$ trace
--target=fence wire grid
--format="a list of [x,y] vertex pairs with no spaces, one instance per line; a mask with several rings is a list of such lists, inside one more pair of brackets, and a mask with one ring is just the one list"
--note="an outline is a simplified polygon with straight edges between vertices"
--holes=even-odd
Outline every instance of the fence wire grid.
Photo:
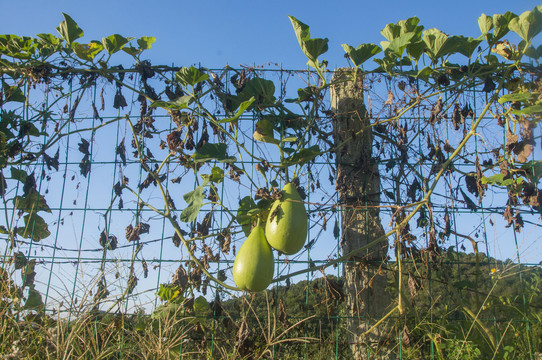
[[[163,78],[141,76],[143,72],[130,69],[112,73],[109,79],[88,73],[75,73],[25,85],[23,102],[7,102],[0,105],[4,132],[7,119],[17,119],[30,129],[19,137],[33,140],[12,164],[3,166],[3,209],[0,222],[3,242],[2,269],[22,291],[21,317],[38,314],[69,325],[91,315],[96,334],[104,333],[108,321],[136,331],[157,331],[155,322],[174,314],[177,337],[170,336],[172,352],[163,358],[285,358],[348,359],[351,339],[347,322],[365,316],[345,307],[344,266],[350,259],[329,263],[343,255],[342,209],[336,188],[337,168],[333,151],[317,157],[299,169],[298,176],[308,214],[308,237],[302,252],[291,256],[275,253],[275,280],[265,292],[255,294],[232,291],[212,281],[198,269],[169,222],[154,210],[166,211],[161,191],[142,164],[153,170],[162,165],[160,176],[177,219],[191,203],[185,195],[201,186],[205,176],[224,171],[224,178],[205,190],[205,199],[195,220],[179,224],[194,253],[212,275],[234,287],[231,270],[235,255],[247,235],[236,220],[259,189],[270,186],[257,158],[267,159],[267,165],[280,165],[276,146],[252,138],[263,115],[254,109],[241,114],[237,128],[229,129],[239,137],[235,165],[215,158],[191,171],[179,161],[162,161],[171,153],[167,136],[180,128],[169,112],[159,108],[152,109],[136,90],[165,99],[168,92],[175,99],[175,74],[179,69],[174,67],[153,67]],[[409,222],[408,238],[389,237],[387,259],[378,265],[392,303],[404,301],[404,310],[390,313],[385,319],[367,319],[369,329],[382,326],[379,343],[370,347],[387,351],[389,358],[483,358],[489,349],[502,358],[533,358],[542,351],[540,318],[542,314],[541,279],[540,213],[529,207],[516,207],[511,223],[503,218],[507,210],[507,189],[494,187],[479,201],[468,180],[475,160],[488,166],[497,148],[506,149],[506,131],[490,116],[483,120],[466,151],[435,189],[430,208],[425,208]],[[424,154],[432,141],[446,157],[462,141],[464,125],[457,132],[452,121],[455,103],[471,115],[463,117],[467,126],[486,104],[488,94],[479,88],[460,94],[442,92],[442,99],[456,98],[432,125],[429,120],[436,98],[373,130],[373,156],[380,175],[380,217],[385,233],[392,229],[402,205],[418,202],[425,186],[421,180],[431,176],[435,162]],[[272,80],[275,98],[286,99],[316,80],[312,71],[246,67],[206,70],[222,83],[224,93],[234,93],[242,77]],[[393,117],[406,88],[416,84],[372,74],[363,78],[364,102],[373,123]],[[195,152],[205,143],[232,143],[229,138],[195,115],[189,135],[183,132],[184,147]],[[324,95],[319,115],[320,130],[333,146],[333,117],[328,93]],[[202,100],[218,119],[226,117],[223,100],[211,94]],[[39,194],[31,199],[40,216],[36,221],[21,203],[33,186]],[[406,130],[402,149],[384,127],[395,126]],[[321,134],[314,133],[307,146],[326,147]],[[110,358],[130,357],[130,346],[122,345]],[[146,153],[137,154],[131,123]],[[3,76],[3,84],[14,85],[19,79]],[[209,200],[213,190],[221,200],[221,206]],[[277,187],[284,185],[283,172],[275,176]],[[536,146],[530,158],[539,159],[540,147]],[[184,301],[173,301],[175,290]],[[427,223],[434,222],[432,234]]]

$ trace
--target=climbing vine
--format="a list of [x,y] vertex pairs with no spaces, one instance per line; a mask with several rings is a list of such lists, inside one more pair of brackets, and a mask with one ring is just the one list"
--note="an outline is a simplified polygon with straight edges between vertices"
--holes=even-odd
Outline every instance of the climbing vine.
[[[308,201],[306,195],[323,186],[321,174],[312,173],[316,162],[328,163],[330,183],[336,181],[335,157],[351,139],[333,140],[335,115],[326,96],[335,84],[327,61],[322,59],[329,47],[326,38],[312,38],[309,26],[290,16],[297,41],[308,60],[307,83],[293,94],[277,88],[275,82],[264,77],[264,69],[251,68],[211,70],[206,68],[154,66],[142,56],[156,40],[152,37],[131,38],[116,34],[86,43],[79,42],[85,32],[66,13],[55,34],[38,34],[35,38],[0,34],[0,70],[2,85],[0,93],[0,193],[4,208],[0,233],[4,235],[14,271],[22,271],[24,282],[15,293],[27,289],[27,309],[44,305],[33,283],[35,262],[16,249],[26,240],[37,243],[52,236],[45,214],[53,212],[37,180],[59,171],[59,143],[77,134],[80,176],[87,177],[93,170],[92,146],[95,132],[122,123],[130,131],[112,151],[122,168],[137,161],[144,175],[138,183],[124,174],[113,187],[115,195],[104,214],[98,243],[105,254],[126,242],[138,244],[131,263],[126,290],[115,300],[111,310],[133,292],[138,282],[135,267],[141,264],[145,275],[148,271],[141,237],[151,230],[141,213],[148,208],[171,224],[171,241],[188,255],[169,285],[164,284],[158,293],[164,301],[184,301],[197,290],[205,292],[208,286],[237,291],[229,275],[236,242],[249,234],[253,226],[268,219],[272,203],[281,197],[281,185],[294,181],[310,215],[323,215],[313,223],[322,229],[340,208],[332,193],[322,201]],[[332,267],[380,242],[392,242],[398,259],[419,256],[427,262],[436,262],[443,243],[454,233],[470,240],[477,254],[476,240],[451,229],[450,208],[461,206],[476,212],[488,194],[499,194],[505,224],[519,233],[524,225],[522,210],[541,212],[542,194],[538,186],[542,173],[542,161],[535,159],[536,129],[542,113],[541,46],[534,46],[534,39],[542,30],[542,6],[518,15],[509,12],[478,18],[481,35],[476,38],[447,34],[437,29],[425,29],[415,17],[387,25],[381,32],[385,39],[379,44],[343,45],[352,80],[362,79],[370,125],[351,135],[352,139],[366,132],[374,133],[374,156],[365,163],[376,163],[381,173],[383,206],[391,210],[387,232],[364,247],[345,254],[336,253],[324,262],[275,276],[274,282],[288,281],[293,276]],[[125,240],[110,231],[112,208],[122,209],[127,198],[138,203],[132,223],[126,225]],[[98,86],[113,86],[114,96],[101,94],[91,101],[93,124],[77,119],[77,109]],[[99,304],[109,294],[107,277],[103,272],[93,299]],[[319,246],[317,236],[308,238],[304,252]],[[126,54],[134,66],[112,65]],[[233,202],[225,189],[239,187],[238,199]],[[104,118],[109,103],[119,116]],[[138,103],[139,115],[124,110]],[[34,101],[35,91],[42,91],[43,100]],[[161,116],[167,116],[170,125],[164,127]],[[336,223],[333,236],[341,236]],[[416,239],[428,237],[426,246]]]

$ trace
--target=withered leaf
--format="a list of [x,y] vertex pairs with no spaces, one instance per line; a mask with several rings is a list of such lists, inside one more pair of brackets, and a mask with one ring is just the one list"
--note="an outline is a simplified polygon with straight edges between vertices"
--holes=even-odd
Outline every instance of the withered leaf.
[[53,168],[57,171],[59,170],[59,149],[58,149],[54,157],[51,157],[45,153],[43,154],[46,165],[49,171],[52,167]]
[[85,155],[90,155],[89,148],[90,143],[87,140],[83,138],[81,138],[81,142],[78,144],[78,148],[81,153]]
[[432,107],[430,116],[429,120],[431,124],[435,124],[439,119],[440,121],[440,114],[443,108],[443,105],[442,98],[439,97],[439,98],[436,104]]
[[415,297],[418,293],[421,288],[421,284],[418,278],[413,275],[411,271],[409,271],[408,278],[408,285],[411,296],[411,297]]
[[118,146],[117,146],[115,151],[116,153],[121,159],[123,166],[126,166],[126,152],[125,145],[124,143],[125,139],[124,137]]
[[116,109],[123,108],[127,106],[127,104],[126,100],[121,91],[120,88],[119,88],[116,93],[114,98],[113,107]]
[[116,195],[120,197],[122,194],[123,184],[122,186],[119,180],[114,186],[114,191]]
[[519,210],[517,210],[514,219],[514,231],[517,231],[515,232],[520,233],[522,228],[523,228],[524,224],[521,214]]
[[137,285],[138,281],[138,279],[133,273],[131,274],[130,275],[127,284],[127,288],[126,290],[128,294],[132,294],[133,291]]
[[147,278],[148,276],[148,266],[146,260],[145,262],[145,258],[144,260],[143,258],[141,262],[143,270],[144,278]]
[[145,223],[140,222],[135,226],[137,227],[133,227],[130,223],[126,229],[126,239],[129,241],[135,241],[140,239],[140,235],[148,233],[150,228],[150,225]]
[[167,135],[167,141],[168,147],[170,151],[177,151],[182,150],[183,146],[184,145],[181,136],[182,138],[182,131],[176,130],[171,132],[171,133]]
[[290,325],[284,303],[282,299],[282,297],[279,301],[278,311],[279,311],[278,319],[285,327],[289,327]]
[[496,86],[495,84],[489,76],[485,78],[484,85],[482,91],[488,93],[494,90],[495,90]]
[[447,153],[451,153],[455,151],[455,150],[449,143],[448,139],[446,139],[443,148]]
[[86,156],[85,154],[79,165],[80,169],[80,173],[86,178],[91,169],[91,165],[90,156],[87,154]]
[[455,130],[459,130],[462,123],[463,124],[464,124],[465,118],[462,111],[461,110],[459,103],[455,103],[454,108],[452,115],[452,121]]
[[104,230],[100,235],[99,240],[100,246],[105,249],[106,248],[109,250],[114,250],[117,248],[118,242],[116,236],[112,235],[108,236]]
[[406,324],[405,324],[402,331],[401,332],[401,339],[402,345],[406,347],[410,346],[411,342],[410,333],[408,328]]

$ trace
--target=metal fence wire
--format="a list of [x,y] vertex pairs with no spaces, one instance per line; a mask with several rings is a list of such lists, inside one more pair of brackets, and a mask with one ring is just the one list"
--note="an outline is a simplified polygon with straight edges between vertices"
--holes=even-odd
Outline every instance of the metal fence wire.
[[[491,106],[461,151],[454,154],[491,98],[483,81],[461,92],[430,87],[413,78],[392,78],[385,74],[358,74],[361,86],[353,97],[365,106],[354,115],[370,124],[364,132],[353,129],[348,137],[338,137],[339,112],[330,93],[314,94],[297,92],[317,82],[317,75],[307,70],[255,67],[197,70],[209,77],[193,86],[198,101],[183,103],[188,90],[179,84],[177,66],[113,69],[106,74],[75,70],[24,77],[3,75],[1,182],[3,208],[0,219],[3,343],[26,331],[16,347],[42,346],[44,356],[57,352],[85,358],[209,358],[344,359],[356,352],[360,358],[447,359],[534,358],[542,351],[541,247],[539,178],[537,128],[521,130],[530,153],[518,151],[509,129],[499,123],[498,103]],[[293,256],[274,251],[274,280],[265,291],[254,293],[233,290],[232,265],[256,215],[268,209],[276,194],[295,174],[308,216],[308,234],[303,249]],[[523,186],[514,203],[510,201],[510,184],[498,164],[524,153],[523,169],[535,178],[534,187]],[[354,163],[344,164],[343,141],[370,141]],[[238,96],[252,86],[260,105],[269,100],[284,106],[252,106],[240,113]],[[346,258],[345,243],[356,237],[369,246]],[[345,187],[373,190],[353,200],[341,192]],[[361,175],[346,174],[342,165],[361,168]],[[366,229],[350,235],[350,222]],[[369,177],[377,182],[376,188],[359,183]],[[384,237],[380,245],[371,243],[378,234]],[[356,283],[346,275],[356,272]]]

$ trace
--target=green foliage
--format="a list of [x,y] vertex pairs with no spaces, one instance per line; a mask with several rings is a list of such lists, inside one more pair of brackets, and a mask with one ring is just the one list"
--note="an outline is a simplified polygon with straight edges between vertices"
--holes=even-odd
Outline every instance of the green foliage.
[[356,67],[360,66],[369,59],[383,50],[375,44],[361,44],[355,49],[351,46],[346,44],[342,44],[344,50],[348,56],[352,61]]
[[[541,350],[531,334],[540,334],[540,269],[523,270],[521,265],[484,258],[474,245],[475,254],[461,254],[450,250],[439,255],[440,246],[449,240],[452,229],[448,208],[476,211],[488,193],[500,191],[505,222],[518,233],[524,225],[520,210],[540,211],[542,162],[532,158],[533,129],[542,114],[540,71],[525,61],[525,55],[538,62],[542,47],[532,47],[533,40],[542,30],[541,5],[518,16],[510,12],[478,18],[481,35],[477,38],[446,34],[437,29],[425,29],[416,17],[386,25],[382,32],[384,42],[342,47],[355,68],[344,82],[361,80],[359,89],[372,89],[373,83],[382,82],[388,91],[380,107],[357,115],[363,127],[339,139],[332,126],[337,117],[325,97],[337,84],[327,71],[328,63],[320,58],[328,51],[328,39],[311,37],[309,25],[289,16],[301,50],[318,77],[296,90],[292,99],[257,69],[225,69],[222,74],[205,68],[185,67],[168,72],[140,59],[142,52],[151,48],[155,37],[132,38],[117,34],[83,43],[84,31],[66,14],[57,29],[60,36],[40,34],[34,38],[0,34],[0,72],[2,76],[0,139],[0,193],[4,207],[13,206],[0,229],[6,240],[10,271],[21,273],[16,282],[2,267],[3,343],[11,344],[22,332],[17,321],[7,321],[22,312],[41,313],[44,301],[34,285],[36,259],[14,248],[21,239],[37,242],[50,237],[47,213],[53,213],[37,180],[59,170],[59,155],[51,156],[62,137],[77,136],[81,175],[87,178],[93,158],[91,140],[98,130],[122,121],[131,129],[132,161],[138,161],[144,176],[134,187],[125,176],[113,189],[115,196],[104,215],[111,214],[114,201],[133,194],[135,225],[126,228],[126,239],[138,243],[130,263],[129,283],[114,305],[128,300],[138,282],[133,269],[143,263],[141,235],[149,232],[149,226],[141,221],[146,207],[166,219],[175,231],[174,244],[183,244],[189,270],[176,285],[161,286],[157,295],[163,303],[149,316],[97,316],[74,320],[73,324],[57,321],[58,329],[79,328],[81,337],[110,332],[110,337],[100,338],[87,353],[82,346],[73,345],[73,356],[97,356],[102,343],[110,343],[108,357],[120,355],[119,348],[132,355],[140,349],[121,341],[125,336],[145,349],[144,337],[160,343],[167,337],[163,358],[215,350],[208,339],[223,341],[222,357],[257,358],[275,351],[278,358],[349,356],[345,319],[355,314],[343,306],[342,278],[329,277],[275,288],[271,291],[220,301],[222,290],[239,291],[228,279],[231,270],[213,264],[231,264],[230,244],[238,244],[255,223],[268,220],[271,204],[281,195],[273,189],[298,177],[306,179],[307,193],[320,186],[321,171],[314,166],[319,160],[329,165],[330,182],[341,190],[336,160],[357,137],[373,140],[375,150],[352,160],[365,172],[375,164],[388,187],[381,191],[390,201],[373,207],[391,209],[387,237],[395,240],[396,257],[404,263],[388,261],[383,264],[397,311],[393,337],[402,339],[400,346],[406,357],[419,358],[432,355],[443,358],[514,358],[527,351]],[[113,109],[121,111],[135,95],[141,110],[136,124],[131,114],[104,121],[97,107],[93,102],[94,119],[104,122],[89,128],[77,127],[76,109],[89,90],[103,83],[114,87]],[[317,245],[329,216],[346,205],[331,192],[321,200],[310,199],[313,230],[307,249]],[[110,217],[104,216],[103,255],[93,311],[106,303],[106,251],[111,249]],[[473,153],[473,141],[487,121],[506,137],[499,148]],[[283,273],[284,279],[348,261],[367,249],[353,249],[352,253],[337,255],[318,267],[309,263],[304,270]],[[33,104],[28,95],[38,84],[48,84],[51,103]],[[110,65],[120,51],[133,57],[135,67],[127,69]],[[190,188],[178,192],[165,180],[176,171],[175,183],[188,184],[179,173],[190,174]],[[130,153],[124,140],[114,149],[125,169]],[[216,185],[234,181],[241,190],[235,194],[220,194]],[[424,243],[419,255],[403,256],[403,244]],[[485,104],[473,111],[467,94],[481,94]],[[217,287],[216,299],[210,305],[202,295],[208,286]],[[171,127],[158,126],[157,115],[171,117]],[[524,40],[514,45],[504,38],[511,31]],[[182,196],[187,206],[178,213],[173,202]],[[157,155],[149,144],[158,139],[164,153]],[[29,359],[43,343],[27,344]],[[222,229],[213,220],[213,211],[220,211]],[[43,319],[44,334],[54,319]],[[58,105],[69,99],[70,106],[58,111]],[[161,196],[149,196],[151,185]],[[125,81],[125,76],[136,79],[136,85]],[[520,322],[508,322],[511,313]],[[338,221],[333,235],[339,239]],[[456,190],[438,195],[443,188]],[[409,115],[418,114],[411,125]],[[166,323],[168,336],[161,334]]]
[[521,14],[520,16],[511,18],[508,24],[508,28],[512,31],[516,32],[523,40],[530,44],[533,38],[542,31],[542,5],[539,5],[531,11],[527,11]]
[[78,25],[69,15],[63,13],[64,19],[57,28],[58,32],[68,45],[70,45],[77,39],[83,37],[84,33],[82,29]]
[[184,222],[191,222],[195,220],[203,204],[204,197],[203,192],[203,186],[198,186],[193,190],[183,195],[184,200],[189,204],[188,207],[183,210],[180,216],[180,220]]
[[193,158],[196,163],[203,162],[207,162],[212,160],[216,160],[220,162],[234,162],[238,159],[232,156],[227,156],[227,145],[223,143],[214,144],[212,143],[206,143],[198,150],[193,154]]
[[176,80],[180,82],[184,86],[194,86],[208,79],[209,75],[196,68],[192,66],[189,68],[184,67],[175,74]]
[[314,67],[318,66],[318,57],[328,51],[328,39],[316,38],[312,38],[309,30],[309,26],[303,23],[294,17],[293,16],[289,16],[291,22],[298,41],[304,54],[306,55],[309,60],[309,65]]

